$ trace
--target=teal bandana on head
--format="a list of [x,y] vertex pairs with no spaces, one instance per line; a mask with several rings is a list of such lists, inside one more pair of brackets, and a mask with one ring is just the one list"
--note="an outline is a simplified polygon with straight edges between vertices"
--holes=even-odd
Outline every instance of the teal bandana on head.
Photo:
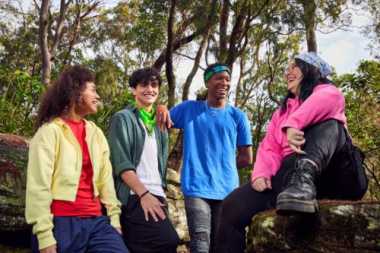
[[219,64],[221,65],[217,65],[211,68],[206,70],[204,73],[204,81],[206,82],[215,74],[226,71],[229,74],[231,74],[231,71],[227,65]]

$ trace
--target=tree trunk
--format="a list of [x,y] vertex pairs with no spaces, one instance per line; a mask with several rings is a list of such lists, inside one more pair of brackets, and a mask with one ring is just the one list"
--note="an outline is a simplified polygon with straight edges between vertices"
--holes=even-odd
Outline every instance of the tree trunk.
[[222,7],[220,17],[219,31],[220,35],[219,50],[218,60],[223,62],[227,57],[227,32],[230,10],[230,4],[229,0],[223,0],[222,3]]
[[[203,26],[188,36],[181,38],[177,38],[174,40],[172,50],[175,51],[185,45],[189,43],[205,32],[205,31],[209,25],[210,27],[213,23],[213,18],[216,14],[217,0],[212,0],[211,7],[208,17],[207,21],[204,26]],[[166,61],[167,48],[161,52],[161,53],[154,63],[153,67],[160,71],[165,63]]]
[[176,171],[180,171],[182,165],[183,141],[183,130],[178,130],[177,133],[173,147],[170,152],[170,153],[168,157],[168,168],[170,168]]
[[187,77],[187,78],[183,86],[182,101],[184,101],[188,99],[189,91],[194,77],[199,67],[200,60],[207,42],[208,38],[208,32],[207,32],[201,42],[195,58],[194,61],[194,63],[192,69]]
[[40,7],[39,30],[39,43],[42,59],[42,82],[46,85],[50,84],[51,72],[51,55],[49,50],[48,41],[48,29],[49,15],[49,11],[50,1],[48,0],[42,0],[41,7]]
[[174,106],[175,102],[175,87],[176,89],[175,78],[173,68],[173,46],[174,34],[173,30],[175,15],[176,0],[171,0],[171,4],[168,22],[168,29],[167,27],[168,38],[166,56],[166,73],[168,85],[168,108],[170,108]]
[[308,52],[317,52],[317,48],[316,33],[315,34],[316,26],[316,5],[315,0],[303,0],[301,1],[304,11],[304,13],[303,18],[305,27],[306,35],[307,46]]

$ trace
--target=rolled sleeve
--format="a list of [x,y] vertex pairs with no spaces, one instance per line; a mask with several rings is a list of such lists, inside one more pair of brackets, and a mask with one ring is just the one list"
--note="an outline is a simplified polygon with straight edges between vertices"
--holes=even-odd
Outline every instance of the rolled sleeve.
[[110,146],[111,154],[111,160],[115,176],[120,176],[124,171],[129,170],[136,170],[136,166],[133,162],[132,145],[133,144],[129,141],[133,139],[125,121],[121,114],[115,114],[112,119],[109,130],[108,138],[108,142]]

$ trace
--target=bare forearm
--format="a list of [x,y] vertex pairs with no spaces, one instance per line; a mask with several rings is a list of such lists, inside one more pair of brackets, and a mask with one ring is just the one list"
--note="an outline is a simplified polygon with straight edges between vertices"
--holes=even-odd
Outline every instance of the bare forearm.
[[236,160],[237,168],[239,169],[243,168],[250,167],[252,166],[253,158],[252,150],[251,146],[244,146],[238,148],[238,154]]
[[237,168],[240,169],[250,167],[252,167],[252,160],[246,159],[239,159],[241,160],[237,160]]
[[139,179],[134,170],[127,170],[129,171],[125,171],[121,176],[123,180],[123,182],[127,184],[131,189],[134,192],[139,196],[148,190],[146,188],[144,185]]

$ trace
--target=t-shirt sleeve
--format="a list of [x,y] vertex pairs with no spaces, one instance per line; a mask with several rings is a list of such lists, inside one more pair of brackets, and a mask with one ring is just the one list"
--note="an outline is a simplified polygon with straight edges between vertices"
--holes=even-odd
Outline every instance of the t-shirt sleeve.
[[248,118],[246,114],[242,112],[240,112],[240,115],[237,127],[237,146],[247,146],[252,145],[252,141],[251,130],[250,124]]
[[185,118],[186,112],[191,104],[191,102],[190,101],[186,101],[184,102],[179,104],[170,109],[170,117],[174,124],[173,128],[183,129],[185,124]]

